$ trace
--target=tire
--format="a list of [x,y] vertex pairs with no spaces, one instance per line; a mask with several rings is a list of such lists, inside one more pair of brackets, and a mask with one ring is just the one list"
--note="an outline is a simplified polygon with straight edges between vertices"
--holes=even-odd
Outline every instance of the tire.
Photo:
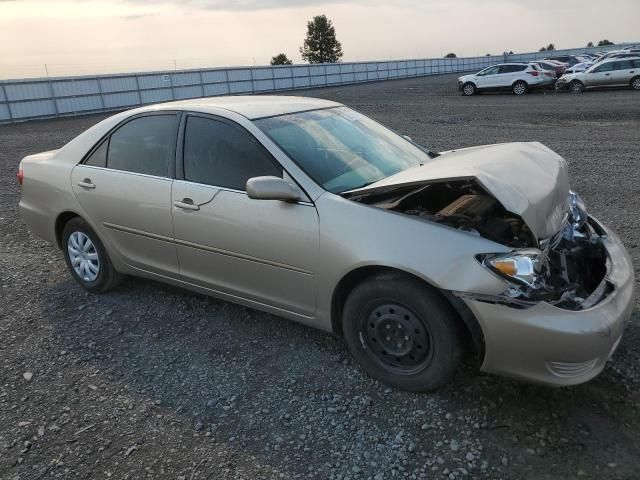
[[451,380],[462,357],[462,334],[459,320],[454,310],[434,289],[417,279],[402,275],[385,273],[377,275],[356,286],[348,296],[343,310],[342,329],[350,353],[370,376],[390,385],[406,391],[421,392],[437,389]]
[[463,85],[462,90],[464,96],[471,96],[477,93],[477,87],[472,82],[468,82]]
[[632,79],[630,83],[632,89],[639,91],[640,91],[640,76],[637,76]]
[[66,223],[63,229],[61,245],[66,264],[72,276],[82,287],[91,292],[98,293],[103,293],[117,286],[123,278],[115,269],[103,245],[98,237],[88,224],[81,217],[74,217]]
[[585,88],[583,83],[578,80],[573,80],[569,85],[569,89],[572,93],[576,94],[580,94],[584,92]]
[[512,90],[514,94],[519,96],[522,95],[526,94],[528,90],[528,85],[526,82],[522,81],[516,81],[512,86]]

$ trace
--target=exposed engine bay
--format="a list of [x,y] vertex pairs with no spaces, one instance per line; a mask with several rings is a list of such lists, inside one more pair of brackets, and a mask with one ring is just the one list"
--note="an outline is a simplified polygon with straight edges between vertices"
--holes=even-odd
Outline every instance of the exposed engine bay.
[[476,258],[486,267],[505,280],[510,284],[502,296],[472,296],[477,300],[504,303],[523,308],[542,301],[570,310],[589,308],[604,298],[609,293],[607,283],[604,279],[607,269],[607,255],[601,239],[604,234],[594,222],[589,221],[582,199],[571,191],[567,202],[567,215],[561,231],[548,239],[537,239],[520,216],[508,211],[474,179],[434,182],[416,185],[405,185],[368,192],[364,191],[347,194],[347,198],[381,208],[419,217],[427,221],[456,228],[515,249],[510,254],[480,255]]

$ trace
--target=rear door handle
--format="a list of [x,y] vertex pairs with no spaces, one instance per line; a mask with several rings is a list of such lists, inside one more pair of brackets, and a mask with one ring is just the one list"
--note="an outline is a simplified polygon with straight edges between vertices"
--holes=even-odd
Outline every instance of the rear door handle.
[[185,198],[181,201],[174,201],[174,206],[181,209],[196,211],[200,210],[200,207],[198,205],[194,204],[192,199],[188,198]]
[[88,189],[93,189],[97,186],[96,185],[92,183],[91,179],[87,178],[86,178],[83,180],[78,182],[77,185],[80,187]]

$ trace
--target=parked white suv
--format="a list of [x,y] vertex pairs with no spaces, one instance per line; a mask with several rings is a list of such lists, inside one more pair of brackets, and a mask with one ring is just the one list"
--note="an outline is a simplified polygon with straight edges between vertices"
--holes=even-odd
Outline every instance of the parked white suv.
[[537,66],[529,63],[505,63],[485,68],[476,74],[466,75],[458,78],[458,86],[460,91],[467,96],[473,95],[478,92],[489,91],[509,90],[518,95],[522,95],[528,92],[531,88],[540,87],[549,82],[549,80]]
[[629,86],[636,90],[640,90],[640,56],[633,58],[619,58],[606,60],[595,64],[583,72],[563,75],[556,83],[556,91],[567,90],[576,93],[582,93],[586,88],[616,86]]

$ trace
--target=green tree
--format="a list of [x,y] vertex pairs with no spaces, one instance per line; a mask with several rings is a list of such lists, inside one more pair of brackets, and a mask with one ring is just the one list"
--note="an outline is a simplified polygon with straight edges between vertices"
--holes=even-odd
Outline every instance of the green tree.
[[554,44],[552,43],[551,43],[546,47],[546,51],[554,51],[556,49]]
[[609,41],[608,39],[603,39],[605,40],[601,40],[598,42],[598,46],[606,46],[615,45],[614,42]]
[[545,52],[547,51],[546,47],[541,47],[539,50],[539,52]]
[[292,61],[288,58],[286,54],[282,53],[280,53],[277,55],[272,57],[271,61],[271,65],[291,65]]
[[331,21],[323,14],[318,16],[314,16],[312,20],[307,23],[307,35],[303,45],[300,49],[302,58],[312,64],[319,63],[338,63],[343,55],[341,43],[337,40],[335,29]]
[[445,55],[444,58],[457,58],[457,57],[455,53],[449,53]]
[[591,42],[588,42],[587,46],[585,47],[590,48],[594,47],[594,46],[593,42],[589,41]]

